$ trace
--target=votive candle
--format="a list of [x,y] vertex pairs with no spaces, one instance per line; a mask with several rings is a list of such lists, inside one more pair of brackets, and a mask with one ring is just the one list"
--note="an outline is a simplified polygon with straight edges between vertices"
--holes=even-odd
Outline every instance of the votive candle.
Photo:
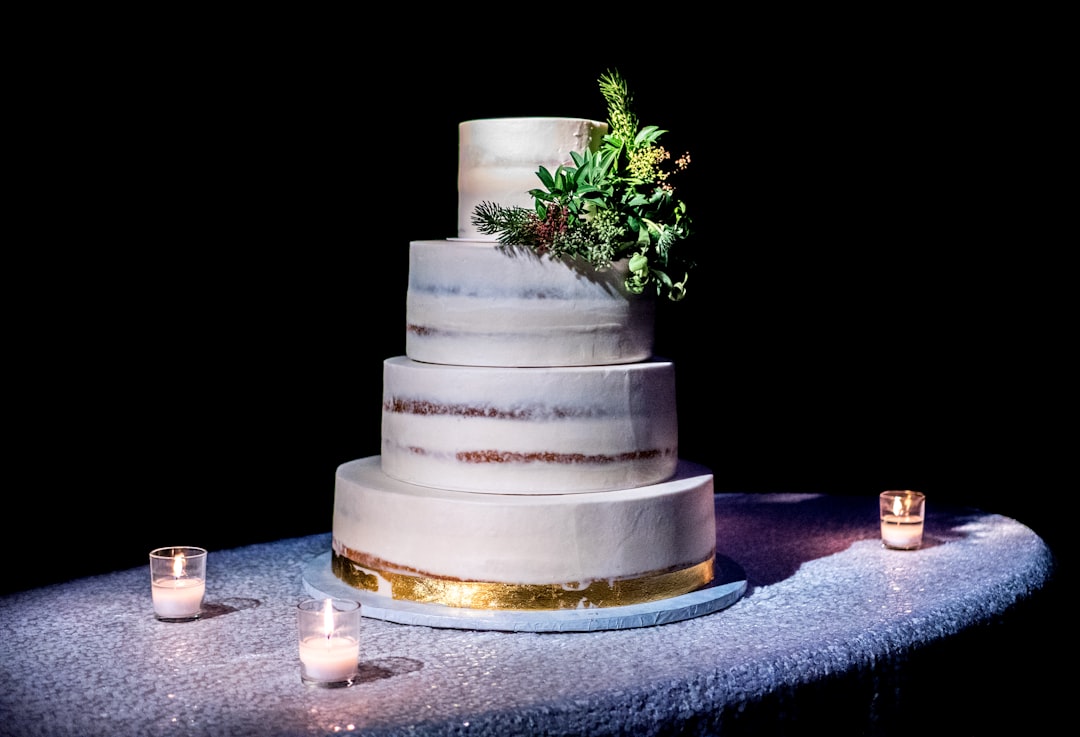
[[891,490],[880,493],[880,524],[882,543],[884,547],[901,550],[912,550],[921,547],[924,530],[925,508],[925,495],[918,491],[904,490]]
[[326,687],[350,686],[358,673],[360,604],[356,601],[328,598],[323,600],[309,599],[298,604],[299,654],[301,665],[301,678],[304,683]]
[[191,546],[175,546],[155,549],[150,554],[151,582],[152,599],[155,616],[161,621],[185,621],[200,618],[205,591],[205,579],[207,550]]

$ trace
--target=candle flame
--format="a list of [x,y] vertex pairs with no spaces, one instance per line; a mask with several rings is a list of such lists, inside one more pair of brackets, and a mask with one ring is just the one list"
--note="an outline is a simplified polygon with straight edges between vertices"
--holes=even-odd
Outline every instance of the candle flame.
[[180,553],[174,556],[173,567],[173,574],[174,578],[180,578],[184,576],[186,563],[184,553]]
[[333,608],[331,599],[326,599],[324,602],[323,614],[324,618],[324,631],[327,638],[331,638],[334,628]]

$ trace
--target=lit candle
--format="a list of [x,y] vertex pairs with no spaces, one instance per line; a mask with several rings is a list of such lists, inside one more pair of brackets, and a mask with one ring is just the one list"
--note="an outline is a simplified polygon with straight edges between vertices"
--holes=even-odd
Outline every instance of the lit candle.
[[[345,631],[350,630],[349,619],[358,619],[358,605],[352,602],[353,610],[345,612],[335,611],[332,600],[327,599],[323,602],[321,611],[322,631],[314,635],[306,634],[302,619],[299,649],[303,680],[313,683],[330,684],[350,683],[357,673],[359,657],[359,642],[357,637],[351,636]],[[346,621],[340,625],[336,623],[336,617],[343,617]]]
[[178,620],[195,619],[200,615],[205,594],[205,563],[206,551],[200,548],[183,547],[159,549],[151,552],[152,584],[152,599],[155,615],[161,620]]
[[924,511],[925,497],[922,493],[913,491],[886,491],[881,494],[881,506],[880,522],[882,542],[885,547],[909,550],[921,547],[924,528]]

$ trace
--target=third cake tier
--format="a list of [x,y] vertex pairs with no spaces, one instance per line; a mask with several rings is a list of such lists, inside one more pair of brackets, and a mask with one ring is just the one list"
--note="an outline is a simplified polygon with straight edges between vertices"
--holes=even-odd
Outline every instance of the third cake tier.
[[382,469],[388,476],[409,483],[454,490],[511,494],[573,493],[638,487],[665,481],[675,473],[678,456],[674,365],[661,359],[623,365],[537,368],[468,367],[421,363],[401,356],[384,361],[382,428]]

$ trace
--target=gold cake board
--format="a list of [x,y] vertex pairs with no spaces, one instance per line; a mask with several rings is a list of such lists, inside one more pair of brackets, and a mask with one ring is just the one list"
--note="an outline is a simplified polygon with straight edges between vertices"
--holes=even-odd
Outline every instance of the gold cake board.
[[624,606],[584,609],[546,610],[479,610],[393,599],[349,586],[335,576],[331,566],[331,553],[327,552],[311,561],[302,574],[306,593],[316,598],[341,598],[360,601],[362,616],[403,624],[441,628],[525,632],[583,632],[647,627],[685,620],[717,612],[735,603],[745,592],[747,585],[742,569],[724,557],[716,556],[715,563],[716,579],[702,589],[660,601]]

